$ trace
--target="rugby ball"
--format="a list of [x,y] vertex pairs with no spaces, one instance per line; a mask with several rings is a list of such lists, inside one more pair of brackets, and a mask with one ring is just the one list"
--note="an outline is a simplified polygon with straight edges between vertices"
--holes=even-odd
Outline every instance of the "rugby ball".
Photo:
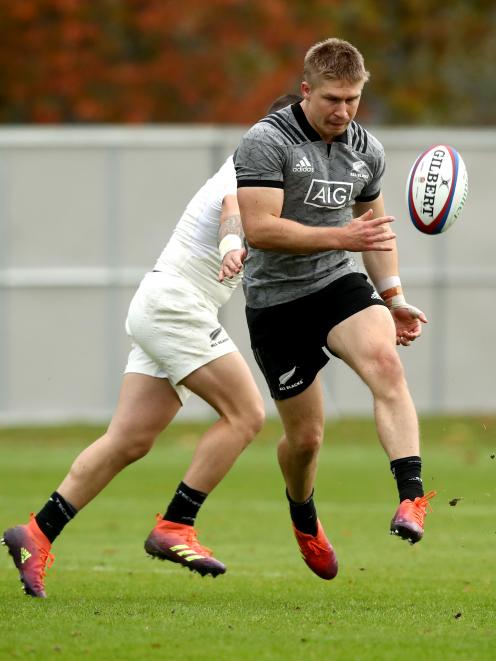
[[407,204],[410,217],[415,227],[422,232],[428,234],[438,234],[447,230],[457,219],[460,215],[468,195],[468,176],[464,162],[457,150],[447,145],[440,144],[431,147],[425,151],[418,157],[410,171],[407,181],[406,192]]

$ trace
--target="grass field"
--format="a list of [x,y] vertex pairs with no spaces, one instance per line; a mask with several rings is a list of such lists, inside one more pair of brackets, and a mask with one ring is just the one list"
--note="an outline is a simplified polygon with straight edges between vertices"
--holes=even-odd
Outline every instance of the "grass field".
[[[274,449],[280,427],[270,422],[207,502],[198,519],[200,538],[228,567],[227,574],[216,579],[194,575],[178,566],[146,558],[142,543],[154,523],[154,513],[164,510],[189,461],[201,425],[174,424],[145,459],[124,471],[67,529],[54,546],[56,561],[47,578],[47,601],[23,596],[15,569],[3,547],[0,554],[0,659],[156,659],[215,660],[222,659],[451,660],[496,660],[496,418],[423,419],[422,424],[425,488],[437,490],[424,541],[414,547],[388,535],[388,525],[398,500],[387,460],[375,439],[372,421],[346,420],[329,424],[320,460],[316,497],[320,516],[336,548],[341,565],[337,579],[328,583],[311,574],[300,558],[292,534]],[[25,521],[29,512],[38,509],[62,479],[74,456],[102,430],[88,427],[35,430],[0,430],[0,529]]]

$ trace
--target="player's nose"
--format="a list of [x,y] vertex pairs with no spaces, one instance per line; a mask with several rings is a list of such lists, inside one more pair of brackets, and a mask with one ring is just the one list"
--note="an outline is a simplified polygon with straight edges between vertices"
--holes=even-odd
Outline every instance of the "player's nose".
[[342,118],[347,117],[347,108],[346,104],[344,101],[337,103],[334,110],[334,114]]

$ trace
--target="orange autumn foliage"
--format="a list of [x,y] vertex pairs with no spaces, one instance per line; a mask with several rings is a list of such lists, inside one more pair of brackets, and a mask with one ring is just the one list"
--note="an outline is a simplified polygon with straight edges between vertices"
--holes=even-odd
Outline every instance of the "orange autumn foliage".
[[370,122],[394,124],[494,124],[495,82],[492,70],[496,59],[496,7],[492,0],[455,0],[442,6],[433,0],[393,2],[326,0],[141,0],[20,0],[0,3],[0,123],[135,123],[198,122],[236,124],[250,123],[262,115],[275,96],[299,89],[303,56],[311,44],[332,35],[351,40],[363,53],[372,76],[363,98],[360,116]]

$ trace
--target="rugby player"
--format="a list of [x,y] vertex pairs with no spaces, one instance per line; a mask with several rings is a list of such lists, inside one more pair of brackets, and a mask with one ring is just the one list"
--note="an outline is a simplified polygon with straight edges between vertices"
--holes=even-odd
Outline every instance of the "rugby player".
[[[369,387],[373,398],[377,432],[397,482],[400,504],[390,524],[391,532],[414,543],[421,540],[427,504],[433,494],[423,494],[417,415],[395,345],[407,346],[421,335],[421,324],[428,322],[423,312],[406,302],[401,285],[395,236],[391,228],[392,216],[386,215],[381,186],[385,165],[384,149],[378,140],[355,120],[364,87],[369,78],[361,53],[347,41],[331,38],[313,45],[305,55],[301,93],[303,100],[260,120],[244,135],[235,154],[239,205],[248,249],[243,279],[247,320],[255,359],[262,371],[283,423],[284,435],[278,446],[278,459],[285,483],[294,533],[306,564],[320,577],[329,580],[337,574],[338,560],[319,520],[314,501],[314,484],[324,425],[323,396],[319,373],[333,355],[347,363]],[[371,283],[353,260],[353,252],[360,252]]]
[[[264,418],[263,401],[247,364],[218,320],[218,309],[228,301],[240,280],[245,251],[236,193],[236,179],[232,155],[190,201],[153,269],[145,275],[130,305],[126,325],[132,344],[115,412],[106,432],[77,457],[65,478],[36,515],[32,514],[29,522],[6,530],[2,538],[19,572],[26,594],[36,597],[46,597],[44,582],[46,567],[53,563],[52,544],[67,524],[126,466],[143,457],[150,451],[157,437],[172,421],[192,392],[203,399],[218,413],[218,419],[199,439],[192,461],[163,515],[157,515],[157,522],[144,544],[149,556],[178,563],[201,574],[220,575],[227,569],[198,539],[194,526],[197,515],[207,496],[227,473],[239,455],[261,428]],[[301,97],[286,94],[274,101],[271,112]]]

